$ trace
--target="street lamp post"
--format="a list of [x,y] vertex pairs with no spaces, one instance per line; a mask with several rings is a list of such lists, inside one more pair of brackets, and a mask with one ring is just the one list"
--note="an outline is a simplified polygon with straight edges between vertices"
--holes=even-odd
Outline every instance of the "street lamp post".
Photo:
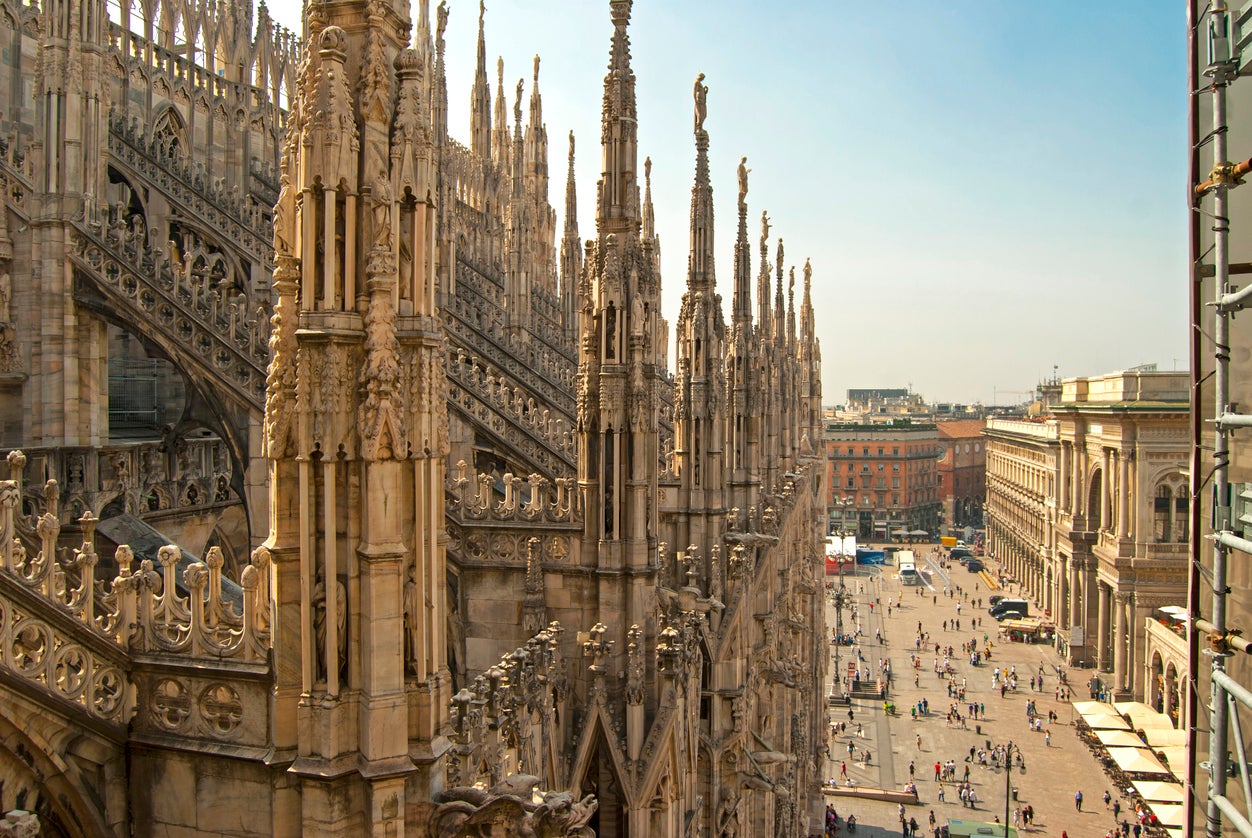
[[1008,838],[1009,832],[1011,797],[1012,752],[1014,747],[1010,741],[1006,747],[1006,789],[1005,804],[1004,827],[1004,838]]

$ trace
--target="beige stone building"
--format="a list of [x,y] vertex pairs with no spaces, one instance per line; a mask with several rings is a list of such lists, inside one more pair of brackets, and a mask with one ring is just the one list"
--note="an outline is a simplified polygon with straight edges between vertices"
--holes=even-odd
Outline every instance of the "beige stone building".
[[508,834],[630,836],[804,834],[819,820],[825,646],[819,578],[825,509],[819,352],[806,262],[798,301],[795,271],[764,223],[755,272],[748,235],[747,171],[741,166],[730,322],[715,283],[706,84],[696,81],[690,268],[674,329],[676,373],[670,374],[647,159],[640,164],[628,0],[611,0],[594,240],[579,239],[571,136],[564,231],[557,245],[537,63],[510,103],[499,64],[492,101],[482,6],[469,144],[457,143],[447,126],[446,7],[370,0],[306,4],[299,37],[243,3],[130,4],[113,20],[105,3],[42,6],[0,5],[0,182],[0,441],[10,452],[0,497],[0,810],[32,809],[49,835],[472,835],[494,824]]
[[1096,667],[1109,690],[1118,697],[1156,698],[1166,668],[1160,656],[1148,657],[1149,621],[1160,607],[1180,604],[1185,599],[1188,509],[1186,483],[1188,402],[1186,373],[1130,371],[1089,378],[1067,379],[1050,416],[1033,420],[990,419],[987,428],[987,528],[989,549],[1057,624],[1059,645],[1072,664]]

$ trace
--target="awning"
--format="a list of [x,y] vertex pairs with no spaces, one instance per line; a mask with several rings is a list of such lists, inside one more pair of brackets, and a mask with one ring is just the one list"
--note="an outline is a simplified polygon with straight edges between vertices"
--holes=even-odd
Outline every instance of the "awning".
[[1173,721],[1166,715],[1158,712],[1142,702],[1135,701],[1131,702],[1115,702],[1114,706],[1118,712],[1131,718],[1132,725],[1137,729],[1174,729]]
[[1144,731],[1148,744],[1157,749],[1173,746],[1185,746],[1187,742],[1188,731],[1171,728],[1145,728]]
[[916,536],[927,536],[929,535],[928,531],[919,529],[918,530],[914,530],[909,533],[909,535]]
[[1100,714],[1083,714],[1082,719],[1087,725],[1093,729],[1107,729],[1130,730],[1130,726],[1119,716],[1111,714]]
[[1148,803],[1152,811],[1164,825],[1178,827],[1182,826],[1185,822],[1186,816],[1185,807],[1181,805],[1169,803],[1155,803]]
[[1143,748],[1144,744],[1135,733],[1127,730],[1109,730],[1101,729],[1094,732],[1101,743],[1108,747],[1120,747]]
[[1180,777],[1188,761],[1188,758],[1185,746],[1171,746],[1167,747],[1158,747],[1153,750],[1163,755],[1165,760],[1168,765],[1173,767],[1176,774]]
[[1170,774],[1169,770],[1146,748],[1109,747],[1107,751],[1119,768],[1126,772],[1147,774],[1166,775]]
[[1135,782],[1133,786],[1136,792],[1146,801],[1156,801],[1170,803],[1181,803],[1185,800],[1183,786],[1177,783],[1146,780]]
[[1110,703],[1091,700],[1093,701],[1076,701],[1072,703],[1074,708],[1080,715],[1091,714],[1097,714],[1117,715],[1116,711]]

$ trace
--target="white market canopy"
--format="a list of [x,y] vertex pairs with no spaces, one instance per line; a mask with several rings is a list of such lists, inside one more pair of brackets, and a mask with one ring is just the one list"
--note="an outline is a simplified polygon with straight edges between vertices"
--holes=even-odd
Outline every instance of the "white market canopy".
[[1114,729],[1098,729],[1095,733],[1100,742],[1107,747],[1118,747],[1145,748],[1144,742],[1134,733],[1128,730]]
[[1179,775],[1188,761],[1188,759],[1185,746],[1158,747],[1155,750],[1164,756],[1164,758],[1168,765],[1173,767],[1175,775]]
[[1170,771],[1149,751],[1144,748],[1111,747],[1106,750],[1121,770],[1132,773],[1169,775]]
[[1185,807],[1181,805],[1169,803],[1149,803],[1151,810],[1164,825],[1168,826],[1179,827],[1183,825],[1185,821]]
[[1153,801],[1169,803],[1181,803],[1185,800],[1182,784],[1167,782],[1145,780],[1133,783],[1134,790],[1146,801]]
[[1080,715],[1095,714],[1117,715],[1117,710],[1109,703],[1091,700],[1092,701],[1077,701],[1073,702],[1073,707]]
[[1174,746],[1186,746],[1188,731],[1171,728],[1145,728],[1144,732],[1148,742],[1153,748],[1158,749]]
[[1136,701],[1132,702],[1116,702],[1114,706],[1117,712],[1129,716],[1135,729],[1173,729],[1174,725],[1171,719],[1163,713],[1159,713],[1142,702]]
[[1130,730],[1130,725],[1123,719],[1119,716],[1114,714],[1083,714],[1082,718],[1087,725],[1093,729],[1105,729]]

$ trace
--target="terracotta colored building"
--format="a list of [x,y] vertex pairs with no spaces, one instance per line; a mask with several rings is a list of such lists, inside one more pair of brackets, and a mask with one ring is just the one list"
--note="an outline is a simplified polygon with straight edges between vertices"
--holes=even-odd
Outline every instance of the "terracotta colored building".
[[941,452],[937,465],[940,503],[942,507],[944,528],[982,527],[984,510],[986,461],[983,433],[986,423],[982,420],[956,420],[937,423]]
[[940,504],[936,463],[941,442],[935,424],[909,423],[905,420],[889,425],[826,423],[824,436],[827,453],[828,532],[851,531],[863,540],[885,540],[907,533],[929,533],[939,527]]

